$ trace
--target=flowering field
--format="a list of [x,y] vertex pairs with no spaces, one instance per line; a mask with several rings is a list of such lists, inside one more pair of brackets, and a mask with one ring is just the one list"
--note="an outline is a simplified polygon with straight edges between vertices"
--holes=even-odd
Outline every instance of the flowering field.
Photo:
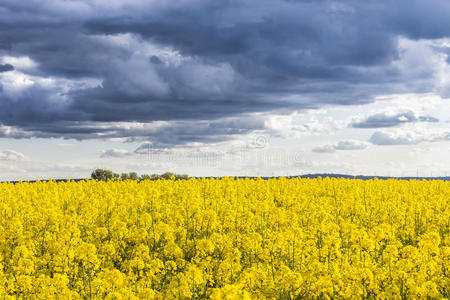
[[211,179],[123,181],[41,182],[34,183],[0,184],[0,297],[8,299],[71,299],[86,298],[131,299],[135,298],[152,299],[204,299],[293,299],[318,297],[329,298],[379,298],[400,299],[419,297],[445,298],[450,296],[450,207],[450,183],[441,181],[421,181],[322,179],[261,179]]

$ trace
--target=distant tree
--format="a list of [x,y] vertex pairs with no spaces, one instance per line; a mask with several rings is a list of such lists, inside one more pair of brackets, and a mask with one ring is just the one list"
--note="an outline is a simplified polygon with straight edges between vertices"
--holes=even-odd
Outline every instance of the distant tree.
[[144,174],[140,176],[135,172],[126,173],[122,173],[121,175],[110,170],[101,169],[97,169],[91,173],[91,178],[94,179],[106,181],[116,178],[119,178],[123,180],[153,180],[164,179],[168,180],[172,179],[179,180],[184,180],[189,179],[189,176],[185,174],[177,174],[170,172],[166,172],[160,175],[158,174],[151,174],[153,175]]
[[118,178],[119,176],[119,174],[115,173],[114,172],[110,170],[100,169],[95,169],[91,174],[91,178],[94,179],[99,180],[106,181],[110,180],[114,178]]
[[170,172],[165,172],[167,173],[163,173],[160,177],[163,179],[170,179],[174,178],[176,180],[185,180],[189,178],[189,176],[185,174],[177,174]]
[[162,174],[161,177],[163,179],[172,179],[170,178],[175,177],[175,174],[171,172],[166,172]]

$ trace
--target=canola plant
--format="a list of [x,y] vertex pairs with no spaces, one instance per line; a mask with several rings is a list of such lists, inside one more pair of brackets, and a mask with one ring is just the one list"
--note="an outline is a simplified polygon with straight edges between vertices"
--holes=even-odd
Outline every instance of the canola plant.
[[450,215],[450,182],[428,181],[321,179],[224,179],[211,179],[123,181],[119,180],[106,182],[91,180],[75,182],[0,183],[0,299],[311,299],[373,299],[450,298],[450,241],[449,237]]

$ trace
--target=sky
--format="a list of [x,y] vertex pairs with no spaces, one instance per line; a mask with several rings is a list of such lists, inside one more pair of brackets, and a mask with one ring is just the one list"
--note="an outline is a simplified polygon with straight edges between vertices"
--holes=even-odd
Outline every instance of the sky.
[[0,180],[60,178],[86,178],[94,168],[108,168],[117,172],[160,173],[168,171],[196,176],[289,176],[310,173],[337,173],[385,176],[450,176],[450,0],[339,0],[222,0],[88,0],[1,0],[0,5]]

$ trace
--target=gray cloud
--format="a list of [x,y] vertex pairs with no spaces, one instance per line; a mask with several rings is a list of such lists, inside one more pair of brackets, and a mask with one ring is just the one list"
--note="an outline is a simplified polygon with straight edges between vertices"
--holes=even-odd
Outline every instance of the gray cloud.
[[377,128],[394,127],[406,123],[426,122],[430,122],[435,123],[440,121],[438,119],[431,116],[418,116],[412,111],[404,111],[406,112],[392,113],[380,113],[369,116],[362,120],[356,121],[350,124],[353,128]]
[[[197,0],[165,3],[140,1],[106,3],[102,1],[73,1],[60,5],[48,0],[23,3],[11,0],[4,0],[0,5],[0,57],[28,57],[37,64],[32,68],[14,67],[35,84],[15,90],[5,88],[6,81],[0,78],[0,99],[2,107],[0,114],[0,135],[17,138],[38,137],[57,137],[83,139],[119,137],[156,137],[160,145],[173,145],[191,142],[218,142],[260,128],[262,124],[227,126],[212,121],[272,111],[281,113],[330,105],[351,105],[369,103],[379,93],[409,92],[428,92],[434,90],[433,67],[428,65],[417,71],[409,72],[408,65],[415,65],[414,56],[408,57],[399,40],[400,36],[418,41],[450,37],[449,4],[443,0],[421,1],[417,0],[381,1],[366,3],[354,0],[337,1],[279,1],[276,5],[271,1],[219,1]],[[149,124],[144,130],[118,123],[138,122]],[[160,131],[154,122],[170,122],[165,131]],[[45,79],[53,79],[51,85]]]

